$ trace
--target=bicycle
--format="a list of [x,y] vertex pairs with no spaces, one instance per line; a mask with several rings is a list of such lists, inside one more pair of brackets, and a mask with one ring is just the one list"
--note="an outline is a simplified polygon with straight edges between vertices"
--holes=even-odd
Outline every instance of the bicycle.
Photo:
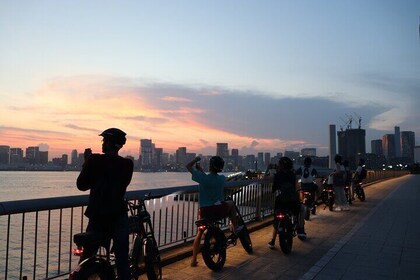
[[[135,202],[128,202],[128,207],[131,214],[129,218],[129,233],[133,235],[132,247],[129,254],[129,259],[131,279],[137,279],[142,272],[146,269],[147,278],[150,280],[162,279],[162,271],[160,255],[154,233],[150,215],[145,206],[145,201],[153,199],[160,198],[160,196],[153,196],[149,194]],[[102,250],[98,250],[98,252],[79,263],[78,267],[70,275],[69,280],[96,279],[116,279],[114,268],[115,258],[112,254],[113,251],[110,245],[111,238],[110,235],[93,232],[84,232],[73,235],[73,240],[77,247],[73,252],[76,256],[81,256],[83,252],[84,248],[103,248],[106,254],[101,254]]]
[[284,254],[290,254],[292,249],[293,239],[296,235],[297,227],[298,223],[297,222],[297,216],[293,214],[290,210],[285,209],[281,209],[276,213],[275,217],[278,222],[278,231],[280,247]]
[[330,211],[334,211],[333,206],[335,202],[335,195],[333,185],[329,184],[328,183],[328,177],[323,180],[323,188],[322,192],[320,196],[321,197],[321,201],[325,204],[324,210],[328,207]]
[[[237,233],[232,233],[227,237],[220,227],[223,224],[220,218],[210,218],[197,220],[195,223],[200,231],[204,233],[204,244],[202,250],[202,257],[207,267],[214,271],[220,271],[224,266],[226,259],[226,249],[230,246],[236,246],[238,237],[246,253],[252,254],[253,252],[252,242],[250,238],[248,230],[236,204],[234,203],[237,215],[237,227],[242,226],[242,229]],[[241,191],[241,190],[235,192],[230,196],[228,196],[226,200],[232,200],[233,195]]]

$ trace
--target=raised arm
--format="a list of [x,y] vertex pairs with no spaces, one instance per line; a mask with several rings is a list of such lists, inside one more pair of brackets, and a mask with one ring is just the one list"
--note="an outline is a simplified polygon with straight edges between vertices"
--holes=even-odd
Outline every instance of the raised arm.
[[201,160],[201,158],[199,157],[197,157],[195,158],[186,165],[187,170],[191,173],[192,173],[192,169],[194,165],[195,164]]

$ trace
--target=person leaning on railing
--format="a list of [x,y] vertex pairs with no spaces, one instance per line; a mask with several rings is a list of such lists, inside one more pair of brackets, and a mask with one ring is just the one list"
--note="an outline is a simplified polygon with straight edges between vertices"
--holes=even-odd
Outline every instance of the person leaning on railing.
[[[103,154],[92,154],[90,149],[85,149],[85,162],[81,171],[77,179],[77,188],[82,191],[90,190],[88,206],[84,214],[89,218],[89,220],[86,231],[92,231],[107,234],[113,239],[116,260],[118,279],[123,280],[129,280],[130,276],[128,259],[129,243],[128,218],[128,210],[125,198],[126,190],[131,181],[133,173],[133,164],[132,160],[124,158],[118,155],[119,151],[126,142],[126,133],[116,128],[109,128],[99,135],[103,137],[102,150]],[[80,261],[91,256],[96,252],[98,248],[92,248],[92,250],[85,250]]]

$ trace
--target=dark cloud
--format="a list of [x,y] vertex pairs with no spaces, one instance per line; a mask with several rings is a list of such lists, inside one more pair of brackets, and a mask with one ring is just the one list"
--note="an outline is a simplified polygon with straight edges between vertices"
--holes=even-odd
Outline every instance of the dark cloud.
[[85,131],[93,132],[96,133],[101,132],[97,129],[95,129],[84,127],[79,126],[72,124],[66,124],[65,127],[73,129],[80,131],[80,130]]
[[123,119],[132,120],[133,120],[141,122],[145,122],[151,124],[149,123],[156,124],[160,124],[168,122],[168,119],[162,118],[157,118],[142,116],[141,115],[139,116],[126,117]]
[[[336,124],[338,130],[341,125],[345,125],[339,118],[345,118],[345,114],[351,114],[355,112],[363,118],[362,126],[366,125],[370,119],[380,113],[383,107],[377,104],[367,104],[363,106],[356,106],[351,103],[347,104],[331,101],[324,97],[300,97],[296,98],[286,97],[274,97],[262,92],[235,90],[217,87],[195,86],[187,86],[155,83],[140,87],[136,91],[152,105],[169,119],[178,119],[191,118],[213,128],[246,137],[258,139],[265,138],[270,139],[305,140],[308,144],[326,146],[320,143],[328,143],[328,124]],[[180,102],[171,102],[162,97],[171,96]],[[186,103],[180,101],[186,99]]]

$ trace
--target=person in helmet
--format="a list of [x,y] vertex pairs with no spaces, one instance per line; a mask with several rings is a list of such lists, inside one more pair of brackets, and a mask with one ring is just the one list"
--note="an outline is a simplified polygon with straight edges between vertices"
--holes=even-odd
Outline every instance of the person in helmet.
[[[272,188],[272,192],[276,194],[274,209],[275,214],[282,209],[286,209],[290,211],[298,217],[298,225],[297,230],[299,239],[303,240],[306,239],[306,234],[304,230],[304,221],[302,212],[303,208],[300,202],[299,197],[296,191],[296,177],[295,173],[293,169],[293,162],[290,158],[286,157],[280,157],[278,164],[278,170],[274,177]],[[278,231],[278,221],[274,215],[273,231],[272,234],[272,238],[268,245],[271,250],[275,247],[275,242]]]
[[[206,174],[198,163],[202,159],[198,156],[186,165],[187,170],[192,174],[192,180],[199,183],[199,215],[201,219],[206,218],[213,218],[222,219],[226,217],[230,218],[233,228],[234,233],[238,233],[242,228],[237,226],[236,209],[233,201],[224,201],[224,190],[226,182],[226,177],[217,173],[222,172],[224,165],[224,160],[218,156],[214,156],[210,158],[209,165],[209,174]],[[193,245],[193,255],[191,263],[191,266],[197,266],[197,256],[199,251],[199,247],[203,232],[199,230],[195,238]]]
[[311,197],[312,201],[310,202],[312,214],[316,215],[316,207],[315,203],[316,199],[316,193],[318,189],[318,187],[314,182],[314,177],[318,176],[317,170],[310,165],[312,165],[312,161],[311,157],[306,157],[304,160],[304,165],[300,167],[296,170],[296,175],[300,177],[300,181],[301,185],[300,186],[303,191],[306,191],[311,193]]
[[[102,132],[99,136],[103,136],[102,145],[102,154],[92,154],[91,149],[86,149],[84,154],[85,160],[81,171],[77,179],[77,188],[82,191],[90,190],[88,205],[84,214],[89,218],[89,221],[86,230],[108,234],[112,237],[115,251],[118,279],[130,279],[129,265],[128,260],[129,243],[128,222],[128,211],[125,199],[126,190],[131,181],[133,173],[133,164],[132,160],[124,158],[117,154],[126,142],[126,133],[119,129],[115,128],[111,128]],[[91,250],[85,250],[80,260],[81,261],[95,254],[98,248],[91,248]]]

